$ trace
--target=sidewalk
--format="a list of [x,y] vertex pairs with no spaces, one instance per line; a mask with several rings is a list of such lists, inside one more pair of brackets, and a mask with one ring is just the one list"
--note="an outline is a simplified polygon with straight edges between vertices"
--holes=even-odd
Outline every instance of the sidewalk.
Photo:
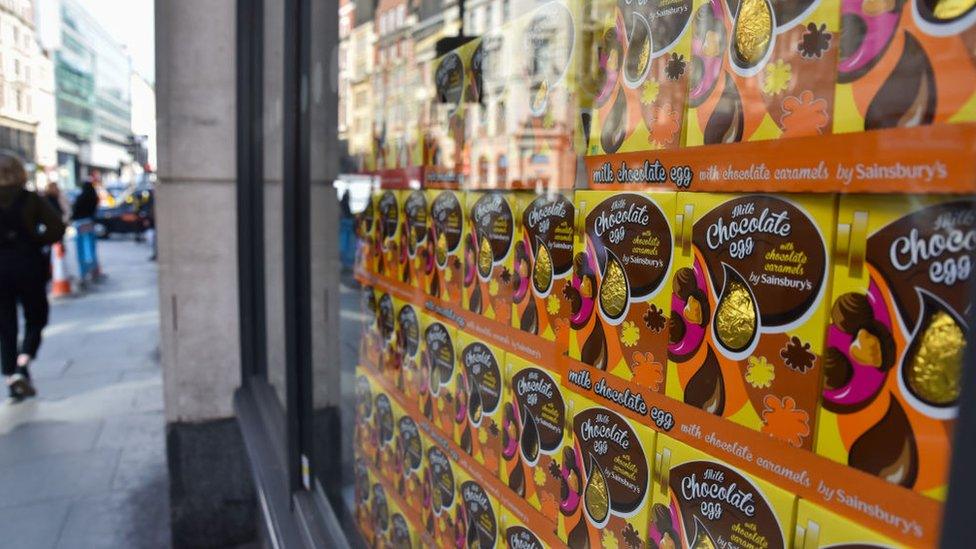
[[148,262],[149,246],[122,240],[99,242],[99,259],[108,278],[82,295],[54,302],[40,357],[32,367],[40,397],[18,404],[0,401],[0,546],[22,548],[169,547],[169,509],[161,377],[158,359],[157,273],[155,263]]

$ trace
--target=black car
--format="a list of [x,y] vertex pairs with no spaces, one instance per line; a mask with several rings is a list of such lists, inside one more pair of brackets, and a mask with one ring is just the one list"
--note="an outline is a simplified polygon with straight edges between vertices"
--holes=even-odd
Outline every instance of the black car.
[[113,205],[100,205],[95,215],[95,230],[99,238],[107,238],[113,234],[133,234],[140,240],[145,230],[154,227],[154,190],[149,186],[141,186],[129,191],[120,193],[115,197]]

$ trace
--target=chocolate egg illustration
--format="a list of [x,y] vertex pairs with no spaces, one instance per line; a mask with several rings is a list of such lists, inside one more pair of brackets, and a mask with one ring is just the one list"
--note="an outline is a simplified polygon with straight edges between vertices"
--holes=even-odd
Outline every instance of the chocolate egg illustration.
[[480,424],[482,417],[483,409],[481,391],[479,385],[473,380],[468,405],[468,415],[472,422],[476,425]]
[[626,309],[629,295],[629,287],[625,271],[622,264],[613,253],[607,250],[607,262],[599,292],[599,302],[601,310],[608,319],[616,320],[622,317]]
[[596,321],[593,330],[585,342],[581,351],[581,361],[594,367],[600,370],[606,370],[607,366],[607,346],[604,331],[601,322]]
[[935,117],[937,97],[933,68],[923,48],[911,34],[905,32],[903,51],[895,67],[870,103],[865,114],[865,129],[879,129],[897,127],[910,127],[931,124]]
[[905,385],[911,394],[926,404],[936,407],[948,407],[956,404],[961,390],[961,379],[964,353],[966,345],[966,331],[962,322],[951,309],[927,294],[923,294],[921,315],[911,344],[904,356],[901,366],[901,372]]
[[711,348],[708,348],[706,357],[701,367],[689,380],[685,388],[684,397],[684,402],[712,414],[721,416],[724,412],[725,396],[724,380],[720,366]]
[[538,427],[535,419],[530,410],[525,410],[521,437],[520,438],[520,445],[522,453],[531,466],[535,463],[539,457],[540,441]]
[[770,48],[773,34],[773,11],[767,0],[742,0],[733,26],[731,46],[732,50],[732,59],[736,66],[745,69],[750,69],[760,64]]
[[521,330],[528,333],[537,334],[538,332],[538,313],[536,304],[534,300],[530,300],[521,317],[519,326]]
[[616,152],[623,143],[627,135],[627,101],[622,89],[618,89],[609,112],[606,118],[603,122],[601,134],[601,145],[604,152],[608,154]]
[[516,465],[509,476],[508,487],[520,497],[525,497],[525,476],[522,465],[519,461]]
[[532,278],[535,291],[541,294],[548,292],[551,287],[553,279],[553,264],[551,255],[547,247],[541,242],[539,242],[537,248],[535,256],[535,264],[533,268]]
[[493,251],[490,243],[487,237],[482,237],[480,240],[478,258],[478,271],[482,278],[486,278],[490,276],[494,257]]
[[650,56],[652,49],[652,38],[648,21],[643,15],[637,12],[632,12],[632,31],[629,37],[629,42],[624,64],[624,83],[630,88],[634,88],[640,85],[646,78],[650,68]]
[[435,252],[435,258],[438,265],[443,268],[446,264],[447,260],[447,243],[445,234],[441,233],[437,238]]
[[744,118],[741,98],[735,83],[729,75],[725,73],[723,92],[716,106],[706,124],[703,134],[704,144],[728,143],[739,142],[742,138],[744,130]]
[[694,519],[695,525],[695,536],[690,545],[690,549],[716,549],[717,546],[712,538],[699,518],[695,515]]
[[737,272],[729,266],[724,265],[725,283],[717,305],[713,325],[718,343],[730,352],[738,353],[746,350],[754,342],[758,329],[758,308],[751,291],[747,284]]
[[601,524],[609,517],[610,503],[610,498],[609,489],[606,478],[601,466],[597,461],[593,455],[589,455],[590,469],[586,484],[583,493],[584,506],[589,517],[597,524]]

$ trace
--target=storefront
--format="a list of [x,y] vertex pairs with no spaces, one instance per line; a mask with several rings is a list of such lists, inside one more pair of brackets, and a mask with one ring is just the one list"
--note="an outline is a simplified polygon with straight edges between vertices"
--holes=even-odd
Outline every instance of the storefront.
[[[374,136],[361,178],[373,187],[369,198],[344,208],[332,183],[339,177],[335,56],[340,38],[335,4],[305,0],[237,0],[238,231],[242,383],[234,401],[272,546],[469,547],[964,547],[970,545],[976,416],[971,335],[976,226],[976,72],[971,59],[976,7],[910,1],[871,7],[834,1],[503,2],[478,38],[416,64],[409,25],[419,22],[413,3],[381,1],[376,7],[378,83],[399,100],[375,106]],[[352,269],[343,266],[343,225],[357,233]],[[424,52],[433,44],[425,26]]]

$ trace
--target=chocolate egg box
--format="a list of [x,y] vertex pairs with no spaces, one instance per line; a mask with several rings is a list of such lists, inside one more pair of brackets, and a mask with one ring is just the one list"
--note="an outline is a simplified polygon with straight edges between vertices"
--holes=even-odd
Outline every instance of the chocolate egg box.
[[939,500],[944,498],[955,418],[959,402],[964,353],[969,331],[964,317],[971,306],[971,266],[976,248],[976,202],[970,196],[849,196],[840,199],[831,305],[824,362],[824,382],[817,453]]
[[763,195],[679,193],[678,209],[682,217],[678,250],[679,264],[672,281],[668,353],[669,357],[668,396],[758,431],[796,447],[813,448],[821,379],[830,271],[829,254],[834,238],[835,198],[829,195]]
[[612,1],[596,2],[598,8],[588,57],[593,98],[592,118],[587,155],[604,154],[681,147],[683,143],[683,131],[689,75],[693,73],[691,55],[693,12],[698,3],[693,0],[632,2],[626,0]]
[[568,353],[570,357],[661,393],[665,386],[670,296],[667,289],[673,267],[675,203],[676,192],[632,192],[576,191],[577,232],[571,284],[563,289],[563,296],[569,303]]
[[375,248],[375,263],[373,272],[380,276],[392,279],[396,279],[399,272],[399,252],[400,206],[398,190],[383,190],[378,193],[374,193],[377,216],[374,242]]
[[424,290],[427,295],[438,297],[446,302],[461,303],[462,297],[463,265],[462,266],[465,237],[467,229],[465,221],[465,198],[463,192],[451,190],[427,190],[427,201],[429,205],[429,233],[426,243],[428,253],[433,255],[433,264],[425,264]]
[[379,320],[379,308],[378,303],[382,292],[371,286],[364,286],[361,297],[361,307],[365,318],[360,342],[359,351],[360,362],[374,371],[380,371],[382,361],[383,339],[381,335]]
[[426,192],[420,189],[399,191],[400,209],[399,252],[398,262],[399,268],[398,280],[413,287],[422,289],[427,287],[429,283],[427,279],[433,274],[434,250],[427,242],[430,232],[428,221],[429,209]]
[[458,504],[456,493],[457,480],[455,475],[456,463],[449,451],[426,432],[421,432],[425,450],[422,474],[423,482],[421,512],[421,532],[426,544],[441,547],[453,546],[457,541],[454,522]]
[[506,356],[505,371],[506,397],[502,412],[502,461],[499,480],[517,495],[554,522],[560,501],[561,481],[560,467],[566,421],[566,406],[558,375],[509,353]]
[[417,306],[413,303],[399,299],[394,299],[395,313],[395,333],[393,337],[393,345],[399,366],[393,377],[394,386],[407,402],[415,403],[419,400],[420,371],[420,356],[421,324]]
[[907,548],[849,519],[829,511],[810,502],[802,499],[798,501],[793,549],[819,549],[853,547],[896,549],[903,549]]
[[479,475],[475,475],[461,467],[455,467],[456,502],[454,521],[456,547],[474,547],[491,549],[500,545],[499,527],[498,522],[500,518],[500,506],[496,498],[486,489],[485,482],[491,482],[495,476],[483,480]]
[[432,424],[451,440],[453,436],[456,381],[461,371],[457,361],[455,342],[456,330],[450,325],[431,315],[420,313],[421,324],[419,380],[418,387],[419,397],[418,408],[425,419]]
[[838,52],[840,46],[840,0],[708,0],[697,3],[692,25],[692,69],[690,80],[687,142],[689,146],[826,134],[831,133]]
[[693,548],[708,547],[764,547],[770,549],[785,549],[790,547],[794,521],[795,496],[773,485],[739,470],[703,452],[661,434],[657,438],[654,466],[653,502],[650,506],[649,540],[659,547]]
[[513,251],[515,238],[516,202],[512,193],[500,191],[467,192],[465,199],[468,226],[463,245],[463,307],[471,312],[507,325],[511,324]]
[[420,428],[416,420],[412,416],[404,414],[398,417],[396,423],[396,429],[397,477],[393,486],[397,494],[414,513],[419,509],[423,498],[423,484],[422,471],[425,448]]
[[512,326],[550,341],[557,341],[557,331],[565,337],[566,328],[560,329],[556,320],[568,318],[570,305],[562,293],[571,282],[573,259],[575,212],[572,195],[564,193],[539,194],[520,192],[517,196],[519,217],[513,260],[512,279]]
[[558,516],[558,535],[570,548],[630,546],[644,547],[648,541],[652,474],[650,459],[653,453],[656,432],[575,394],[569,394],[567,417],[567,434],[562,452],[561,474],[563,487]]
[[400,357],[397,346],[397,322],[398,301],[389,292],[379,291],[377,298],[377,323],[379,335],[380,360],[379,369],[383,376],[392,383],[396,383],[400,368]]
[[505,385],[502,376],[506,353],[502,349],[484,342],[478,337],[458,330],[455,341],[458,369],[455,375],[453,417],[453,439],[463,452],[471,456],[496,478],[500,475],[502,443],[502,413],[505,396]]
[[973,44],[976,39],[976,6],[967,2],[935,2],[923,0],[902,0],[886,2],[842,0],[840,4],[842,21],[840,43],[846,45],[839,55],[834,122],[834,131],[838,133],[943,123],[956,123],[976,120],[976,68],[973,64]]

